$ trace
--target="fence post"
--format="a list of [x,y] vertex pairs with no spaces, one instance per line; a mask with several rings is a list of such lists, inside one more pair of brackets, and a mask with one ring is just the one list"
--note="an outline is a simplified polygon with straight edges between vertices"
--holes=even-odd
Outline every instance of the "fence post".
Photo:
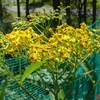
[[94,0],[92,1],[93,11],[93,24],[95,22],[96,18],[96,0]]
[[84,21],[86,24],[86,11],[87,13],[86,8],[87,0],[84,0]]
[[[66,11],[67,19],[66,20],[69,25],[71,25],[70,14],[70,8],[67,8]],[[66,1],[66,6],[70,6],[70,0],[66,0],[65,3]]]
[[17,9],[18,17],[20,17],[20,5],[19,0],[17,0]]

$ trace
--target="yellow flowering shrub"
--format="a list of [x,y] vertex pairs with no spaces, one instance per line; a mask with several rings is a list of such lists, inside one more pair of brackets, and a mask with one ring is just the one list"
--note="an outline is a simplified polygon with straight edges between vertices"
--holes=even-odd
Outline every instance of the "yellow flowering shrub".
[[[39,81],[41,81],[42,87],[44,83],[45,84],[48,84],[47,87],[51,93],[55,96],[55,100],[59,100],[57,99],[58,97],[57,96],[61,90],[65,86],[67,86],[72,83],[75,78],[75,74],[77,70],[81,64],[83,62],[88,58],[92,56],[92,55],[96,50],[97,54],[100,50],[100,37],[98,34],[97,36],[97,31],[94,30],[94,33],[90,32],[92,31],[89,31],[85,23],[81,23],[81,24],[80,28],[75,28],[71,26],[67,25],[67,23],[63,23],[62,25],[56,27],[55,31],[51,28],[48,29],[49,33],[50,31],[52,35],[48,38],[45,34],[39,34],[37,33],[30,27],[25,30],[13,30],[12,32],[5,35],[5,36],[3,41],[3,37],[0,38],[0,46],[6,47],[4,55],[5,54],[10,54],[14,57],[20,57],[28,59],[31,62],[29,63],[33,63],[40,62],[44,60],[48,61],[42,66],[43,69],[40,68],[40,73],[38,69],[37,73],[34,77],[38,77],[36,75],[38,74],[40,78]],[[51,88],[50,90],[49,84],[50,84],[55,87],[54,88],[53,91]],[[6,42],[4,41],[5,40],[6,40]]]
[[67,60],[74,64],[76,60],[77,62],[77,63],[84,59],[84,57],[86,57],[90,55],[92,55],[93,52],[99,48],[100,44],[99,36],[96,34],[89,31],[85,23],[83,23],[81,24],[81,28],[76,28],[76,29],[71,26],[70,26],[65,23],[57,27],[55,32],[54,33],[52,29],[49,29],[51,33],[52,32],[53,35],[49,38],[42,34],[38,34],[34,32],[34,30],[30,27],[24,31],[22,30],[13,31],[9,34],[6,34],[6,37],[11,43],[8,48],[8,53],[12,54],[12,55],[16,54],[14,55],[18,54],[18,50],[19,51],[25,55],[23,56],[28,56],[32,63],[33,62],[41,61],[44,59],[51,59],[50,62],[51,60],[50,64],[53,61],[61,62],[65,59],[69,59]]
[[[9,54],[13,56],[14,57],[23,58],[27,59],[30,63],[30,64],[23,73],[21,69],[21,64],[19,64],[20,66],[19,70],[20,74],[17,78],[13,76],[9,69],[7,69],[7,66],[4,66],[5,64],[3,65],[4,67],[8,73],[19,85],[31,98],[35,98],[24,89],[22,83],[31,73],[32,81],[38,84],[39,81],[39,85],[49,90],[53,95],[55,99],[50,99],[53,100],[66,100],[67,94],[68,96],[71,91],[71,88],[67,88],[70,89],[66,93],[65,95],[63,92],[63,88],[67,86],[70,87],[73,83],[78,77],[76,77],[76,72],[80,66],[84,67],[83,66],[87,69],[84,62],[89,58],[91,57],[94,52],[98,53],[100,50],[100,36],[96,33],[98,33],[98,30],[92,30],[90,31],[85,23],[81,23],[80,28],[75,28],[71,26],[66,23],[63,23],[63,18],[65,14],[60,12],[59,10],[51,11],[51,9],[49,13],[46,13],[45,9],[43,9],[44,13],[36,12],[28,16],[29,20],[30,21],[23,20],[19,18],[16,22],[12,23],[13,28],[12,32],[5,35],[1,34],[0,35],[0,55],[1,61],[0,63],[6,63],[2,60],[4,60],[4,56],[5,54]],[[58,27],[54,27],[54,22],[53,22],[56,18],[58,22]],[[91,73],[91,69],[84,72],[87,72],[83,74],[82,75],[84,76]],[[63,96],[59,96],[59,94],[63,94]],[[61,24],[61,19],[62,21],[63,24]],[[95,83],[93,79],[93,84]],[[62,9],[65,10],[66,8]]]

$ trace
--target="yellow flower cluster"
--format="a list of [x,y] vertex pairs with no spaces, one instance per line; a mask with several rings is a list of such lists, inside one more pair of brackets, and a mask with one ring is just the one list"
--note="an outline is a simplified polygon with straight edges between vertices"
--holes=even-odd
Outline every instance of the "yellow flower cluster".
[[[8,53],[12,54],[12,55],[16,54],[19,50],[21,50],[25,52],[26,52],[27,48],[28,50],[28,45],[31,43],[37,34],[33,34],[34,32],[32,28],[30,26],[28,29],[24,31],[22,30],[13,31],[10,33],[6,34],[6,38],[10,41],[10,45],[8,49]],[[33,36],[34,38],[32,38]]]
[[35,62],[40,61],[45,59],[49,59],[49,65],[54,65],[56,61],[57,62],[61,62],[65,60],[65,59],[69,59],[67,60],[70,61],[74,63],[78,61],[81,61],[85,57],[92,54],[95,50],[100,50],[98,49],[100,46],[100,36],[99,36],[96,34],[89,31],[85,23],[82,23],[80,28],[76,28],[76,29],[71,26],[70,26],[65,23],[57,27],[55,33],[50,27],[49,31],[52,32],[53,35],[49,38],[46,38],[46,36],[42,34],[38,34],[34,32],[32,28],[30,27],[24,31],[21,30],[13,31],[9,34],[6,34],[6,38],[11,42],[11,44],[8,49],[8,52],[11,54],[16,54],[16,51],[20,50],[20,51],[25,53],[23,54],[28,54],[25,56],[28,56],[31,61],[31,62]]

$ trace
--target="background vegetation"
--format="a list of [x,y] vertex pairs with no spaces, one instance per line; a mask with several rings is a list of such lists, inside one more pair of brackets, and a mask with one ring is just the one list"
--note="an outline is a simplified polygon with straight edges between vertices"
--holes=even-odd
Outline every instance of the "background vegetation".
[[[15,19],[18,15],[18,17],[22,17],[26,18],[25,17],[30,14],[29,9],[33,9],[37,7],[53,7],[51,8],[56,9],[60,4],[60,2],[62,2],[64,7],[69,6],[70,6],[70,8],[65,10],[64,13],[66,13],[66,16],[64,20],[66,20],[68,24],[69,24],[75,27],[79,27],[81,22],[85,22],[87,25],[91,25],[99,16],[99,12],[100,4],[100,0],[73,0],[75,1],[71,0],[0,0],[0,8],[1,6],[0,15],[0,24],[1,22],[0,27],[1,25],[0,30],[3,31],[5,33],[6,31],[6,33],[10,31],[11,30],[12,30],[11,26],[11,22],[15,21]],[[17,6],[17,12],[10,11],[6,8],[10,6]],[[25,12],[20,12],[20,7],[23,6],[24,6],[26,10],[26,14]]]

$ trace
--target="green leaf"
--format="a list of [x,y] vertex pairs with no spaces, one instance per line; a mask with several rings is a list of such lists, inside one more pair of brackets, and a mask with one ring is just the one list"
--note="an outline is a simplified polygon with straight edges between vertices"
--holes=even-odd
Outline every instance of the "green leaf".
[[0,98],[0,100],[4,100],[4,95],[7,83],[7,80],[6,80],[1,89]]
[[63,89],[60,89],[60,99],[64,100],[65,96],[64,91]]
[[[85,60],[85,61],[81,63],[81,65],[85,71],[85,72],[89,72],[89,71],[93,70],[89,63],[87,63],[89,62]],[[94,74],[92,71],[91,73],[87,74],[93,84],[95,83]]]
[[8,75],[7,74],[7,73],[4,69],[0,67],[0,76]]
[[55,100],[55,97],[53,93],[49,91],[49,94],[50,100]]
[[22,82],[33,72],[37,69],[41,67],[42,65],[42,64],[46,63],[46,60],[44,60],[40,62],[33,63],[26,68],[26,71],[25,69],[23,76],[22,74],[22,78],[21,82]]

